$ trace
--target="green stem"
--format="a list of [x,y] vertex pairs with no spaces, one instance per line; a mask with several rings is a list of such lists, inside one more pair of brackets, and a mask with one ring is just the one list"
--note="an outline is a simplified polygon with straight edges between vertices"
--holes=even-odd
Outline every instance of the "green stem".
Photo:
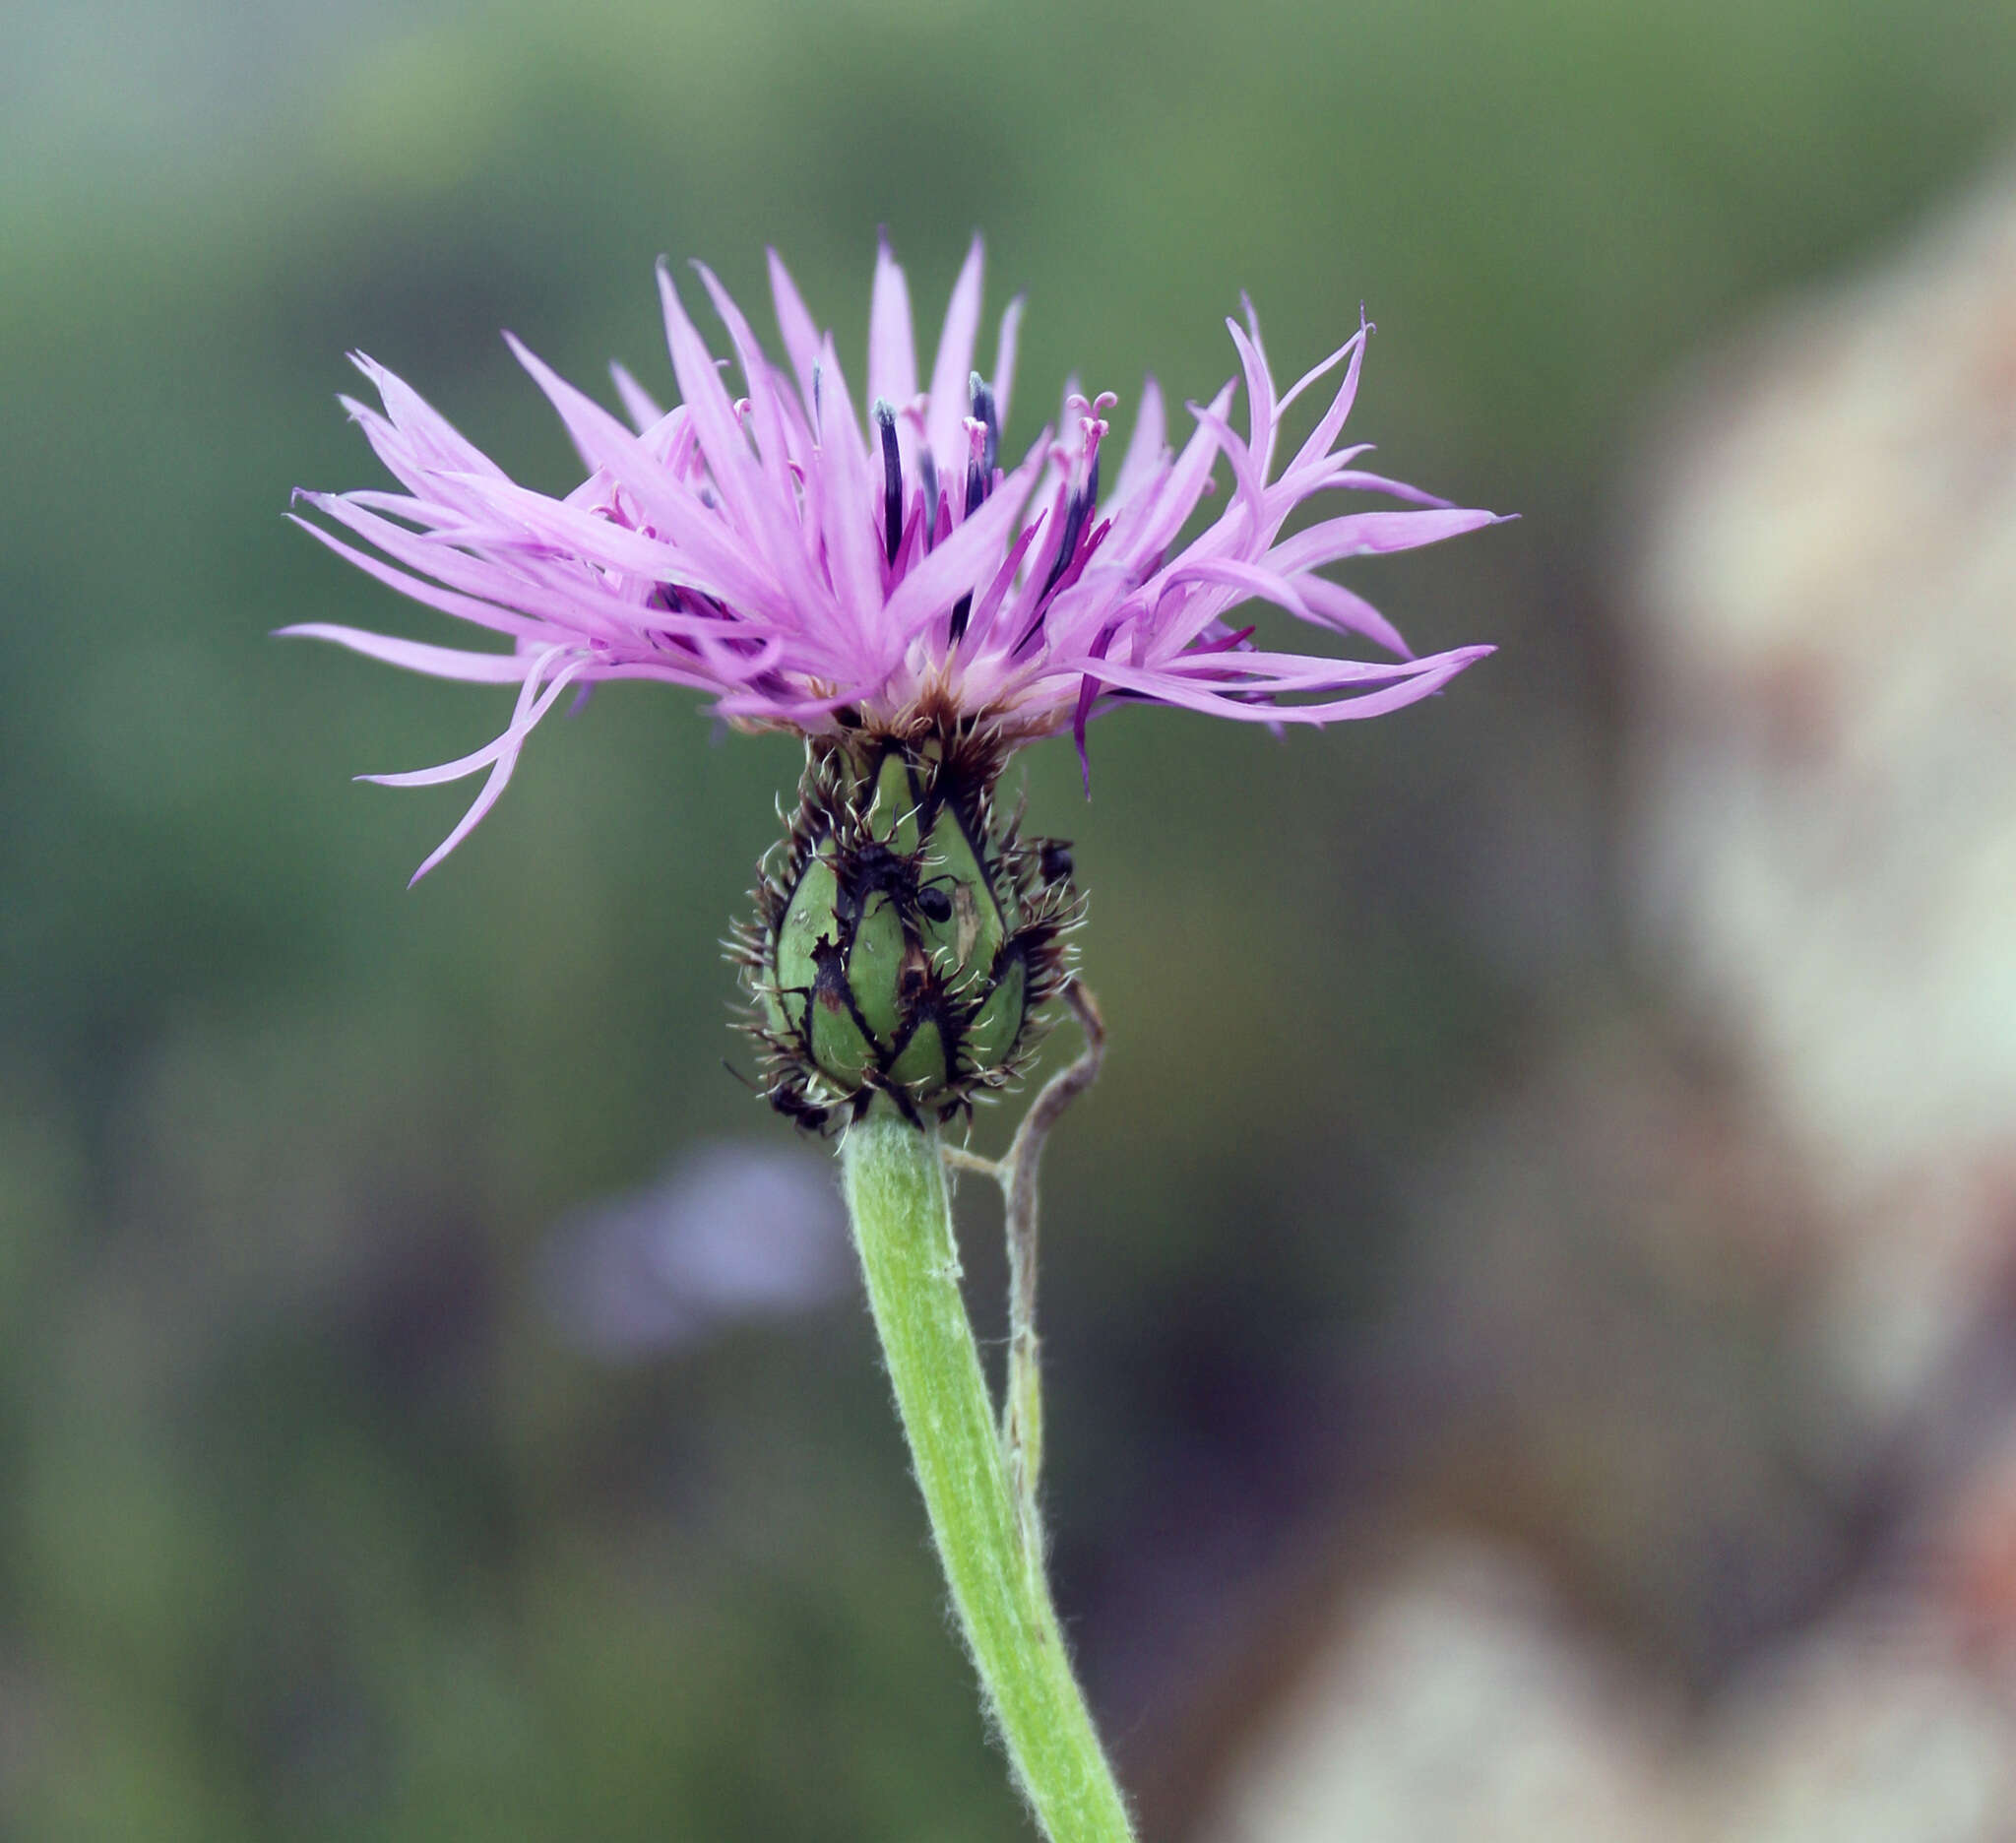
[[844,1149],[846,1189],[874,1317],[935,1540],[986,1701],[1006,1747],[1016,1778],[1051,1843],[1132,1843],[1129,1818],[1073,1676],[1044,1576],[1040,1536],[1026,1541],[1009,1486],[994,1415],[960,1290],[960,1271],[937,1137],[879,1108],[848,1131]]

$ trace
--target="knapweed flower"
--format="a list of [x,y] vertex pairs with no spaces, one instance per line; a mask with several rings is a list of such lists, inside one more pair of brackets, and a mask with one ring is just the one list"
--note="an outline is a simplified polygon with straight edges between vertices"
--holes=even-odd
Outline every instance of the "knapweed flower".
[[[989,795],[1005,756],[1024,741],[1070,731],[1084,760],[1089,719],[1125,703],[1163,704],[1249,722],[1317,724],[1380,715],[1437,691],[1488,646],[1416,657],[1369,603],[1318,572],[1341,559],[1424,545],[1494,521],[1356,466],[1366,447],[1338,445],[1355,394],[1369,326],[1278,393],[1252,313],[1228,326],[1240,366],[1172,450],[1159,387],[1146,381],[1123,459],[1102,491],[1109,395],[1065,394],[1059,417],[1017,460],[1003,455],[1021,301],[1003,315],[990,378],[974,369],[983,264],[976,239],[956,283],[926,388],[921,389],[906,279],[884,242],[875,265],[863,419],[837,354],[773,252],[770,275],[788,370],[771,363],[734,301],[704,266],[697,273],[729,337],[742,394],[732,395],[662,262],[658,275],[680,404],[666,413],[619,366],[613,372],[628,425],[510,342],[568,428],[589,476],[562,499],[517,484],[396,376],[357,354],[384,410],[344,402],[404,491],[298,495],[349,538],[303,520],[315,536],[402,594],[511,640],[510,652],[460,650],[318,622],[289,628],[431,675],[519,687],[510,724],[483,749],[431,769],[364,778],[408,787],[486,774],[482,792],[415,877],[436,865],[495,803],[533,728],[569,692],[612,679],[657,679],[712,693],[717,714],[743,728],[798,730],[811,745],[804,808],[760,893],[751,956],[778,1104],[813,1119],[876,1091],[948,1110],[1010,1073],[1027,1046],[1026,1021],[1058,976],[1057,934],[1075,909],[1056,848],[1016,843],[993,824]],[[1267,650],[1233,614],[1268,603],[1314,626],[1370,639],[1393,657],[1375,662]],[[1284,417],[1300,397],[1343,367],[1315,426],[1277,471]],[[1400,500],[1283,531],[1303,502],[1336,488]],[[1231,477],[1222,511],[1186,543],[1179,542],[1224,461]],[[1243,434],[1228,417],[1241,379],[1247,398]]]

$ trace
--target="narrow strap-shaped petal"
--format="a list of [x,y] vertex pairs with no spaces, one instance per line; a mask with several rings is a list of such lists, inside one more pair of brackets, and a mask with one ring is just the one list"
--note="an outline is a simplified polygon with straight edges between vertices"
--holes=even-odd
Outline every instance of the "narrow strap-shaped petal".
[[1366,471],[1345,468],[1327,474],[1311,487],[1378,492],[1402,499],[1421,507],[1440,510],[1453,508],[1453,501],[1394,478]]
[[[1238,601],[1254,597],[1268,601],[1306,620],[1312,618],[1298,592],[1297,584],[1283,573],[1233,557],[1182,557],[1156,579],[1159,586],[1193,581],[1235,590],[1236,598],[1216,607],[1213,617],[1238,604]],[[1187,621],[1172,634],[1158,636],[1157,645],[1186,646],[1209,622],[1200,618],[1193,623]]]
[[1435,542],[1500,522],[1497,515],[1481,509],[1450,508],[1418,511],[1373,511],[1347,515],[1311,526],[1277,544],[1265,559],[1270,566],[1288,574],[1358,555],[1391,553]]
[[[1298,451],[1291,467],[1292,472],[1328,453],[1354,407],[1370,326],[1363,320],[1362,311],[1359,334],[1342,350],[1349,357],[1345,376],[1324,414]],[[1308,376],[1303,382],[1312,382],[1331,361]],[[1299,383],[1295,388],[1298,393],[1304,386]]]
[[1338,629],[1358,633],[1405,659],[1413,659],[1413,652],[1397,629],[1371,604],[1348,588],[1317,575],[1304,573],[1295,578],[1299,594],[1311,614],[1311,618]]
[[788,272],[775,248],[766,251],[774,304],[785,351],[792,365],[809,417],[814,390],[813,375],[820,362],[822,336]]
[[754,502],[757,477],[756,460],[707,346],[687,314],[667,265],[662,259],[657,271],[669,350],[682,398],[692,413],[698,438],[716,488],[744,533],[752,533],[760,521]]
[[1270,499],[1286,498],[1295,502],[1325,488],[1341,474],[1350,471],[1352,464],[1372,449],[1373,443],[1361,442],[1304,461],[1293,462],[1268,488]]
[[777,492],[789,495],[788,449],[783,413],[777,396],[771,369],[742,312],[708,266],[695,263],[695,267],[723,323],[726,326],[740,365],[756,424],[756,436],[761,462]]
[[1219,522],[1224,540],[1232,536],[1228,520],[1234,509],[1242,510],[1247,521],[1246,528],[1258,544],[1266,542],[1262,524],[1266,516],[1265,485],[1259,458],[1217,410],[1208,406],[1189,405],[1190,413],[1214,437],[1232,468],[1236,489],[1234,499]]
[[617,361],[611,361],[609,369],[618,394],[640,436],[645,436],[664,419],[665,413],[626,367]]
[[999,422],[1004,431],[1008,424],[1018,355],[1020,328],[1025,306],[1025,296],[1018,295],[1011,299],[1003,313],[998,334],[993,375],[988,381],[994,396]]
[[1102,664],[1101,673],[1107,683],[1169,704],[1231,720],[1266,724],[1292,723],[1320,725],[1338,721],[1359,720],[1384,715],[1435,693],[1467,667],[1495,649],[1480,646],[1414,663],[1420,668],[1416,675],[1378,689],[1302,706],[1270,702],[1265,682],[1234,683],[1216,690],[1173,668],[1139,669],[1123,664]]
[[510,724],[491,741],[462,757],[419,770],[358,775],[356,780],[400,789],[440,785],[479,773],[516,748],[550,707],[559,689],[572,680],[583,662],[574,662],[575,669],[564,667],[548,682],[543,674],[555,664],[563,650],[554,646],[524,662],[520,692]]
[[879,240],[871,303],[867,373],[868,401],[882,400],[901,410],[918,394],[914,331],[907,282],[903,270],[896,262],[885,233]]
[[1477,649],[1460,649],[1416,660],[1366,661],[1262,650],[1245,644],[1233,649],[1226,646],[1222,635],[1172,659],[1153,663],[1142,669],[1161,670],[1195,681],[1266,679],[1274,690],[1292,692],[1399,682],[1446,667],[1461,654],[1467,664]]
[[1312,386],[1365,343],[1367,328],[1361,310],[1360,330],[1348,341],[1303,374],[1281,398],[1276,408],[1277,416],[1285,415],[1288,410]]
[[435,677],[470,682],[514,683],[523,681],[530,664],[521,654],[482,654],[406,640],[337,624],[312,622],[300,623],[275,630],[277,637],[303,637],[328,641],[377,661]]
[[864,643],[883,602],[882,576],[884,557],[876,527],[882,511],[881,480],[871,463],[830,334],[824,343],[821,369],[826,467],[822,507],[829,567],[843,606],[848,610],[854,635]]
[[[551,636],[556,629],[617,644],[634,638],[640,629],[680,632],[693,622],[677,613],[651,609],[607,590],[599,576],[572,560],[559,572],[546,560],[528,556],[509,566],[487,557],[472,555],[434,535],[417,534],[375,515],[363,502],[368,495],[336,496],[304,494],[303,498],[409,568],[464,594],[450,598],[338,542],[310,523],[303,528],[383,582],[458,617],[521,637]],[[711,595],[704,578],[685,572],[682,563],[672,571],[688,587]],[[508,540],[509,534],[493,534],[492,541]],[[616,529],[598,519],[596,529]]]
[[362,432],[381,464],[410,491],[427,493],[430,482],[444,476],[477,476],[494,478],[506,477],[494,466],[471,467],[464,456],[447,452],[438,444],[416,437],[377,411],[345,395],[338,400]]
[[[512,354],[536,383],[560,416],[581,462],[591,473],[609,464],[603,455],[622,452],[617,437],[637,444],[638,433],[626,427],[587,394],[558,376],[508,329],[501,335]],[[635,471],[645,481],[657,470],[642,466]],[[657,482],[651,481],[644,490],[651,491]]]
[[942,478],[950,480],[960,477],[966,447],[963,424],[969,410],[968,386],[982,298],[983,257],[982,241],[976,234],[952,291],[930,380],[926,436]]
[[1263,478],[1272,463],[1276,423],[1275,394],[1272,379],[1260,343],[1256,316],[1250,299],[1244,299],[1251,335],[1228,318],[1226,323],[1239,356],[1247,390],[1249,405],[1249,434],[1247,444],[1253,455],[1255,469]]
[[700,272],[735,342],[759,419],[759,440],[771,450],[761,463],[753,453],[704,343],[687,315],[667,271],[661,265],[659,278],[680,389],[693,413],[713,479],[750,546],[775,569],[792,624],[806,626],[833,619],[834,600],[816,562],[816,545],[804,529],[788,473],[783,424],[770,385],[768,368],[743,316],[704,266]]
[[660,581],[678,581],[756,611],[788,613],[774,582],[756,574],[748,558],[717,538],[712,544],[701,541],[701,532],[678,543],[626,528],[583,508],[569,506],[512,482],[472,481],[471,488],[490,509],[520,523],[524,537],[501,526],[462,533],[444,530],[443,536],[479,541],[501,548],[517,544],[537,546]]
[[[1131,560],[1162,553],[1176,537],[1204,491],[1219,449],[1216,434],[1200,420],[1166,478],[1152,508],[1129,534],[1126,557]],[[1222,422],[1235,387],[1228,381],[1211,402],[1208,411]]]
[[[536,701],[528,706],[528,697],[537,680],[537,668],[528,677],[513,724],[490,747],[495,751],[486,784],[453,830],[416,869],[408,886],[415,884],[462,843],[492,807],[510,780],[525,737],[579,673],[579,663],[563,668]],[[407,777],[359,777],[395,787],[424,784]]]
[[472,443],[399,376],[360,351],[349,354],[353,364],[377,389],[390,419],[410,440],[432,450],[431,464],[468,472],[483,472],[502,478],[505,472]]
[[967,656],[977,658],[985,652],[985,645],[1000,609],[1031,547],[1037,540],[1042,528],[1040,516],[1037,522],[1023,529],[1011,544],[1006,555],[985,588],[976,600],[962,647]]
[[[554,372],[513,338],[511,349],[561,416],[589,466],[606,466],[636,497],[654,522],[665,526],[701,573],[720,586],[709,591],[769,605],[774,611],[787,612],[790,604],[756,569],[745,548],[736,546],[685,488],[669,477],[638,438],[615,417]],[[719,441],[732,441],[747,457],[747,446],[737,427],[729,437],[720,435],[719,420],[733,421],[710,359],[704,367],[720,401],[696,405],[687,393],[704,445],[712,432]],[[660,552],[630,565],[667,578],[676,574],[670,558]],[[588,554],[598,554],[608,540],[581,534]],[[746,474],[735,482],[745,500],[749,492]],[[526,495],[528,514],[541,496]],[[718,406],[715,430],[707,425]]]
[[1127,506],[1164,464],[1166,439],[1165,407],[1157,379],[1151,374],[1144,378],[1140,405],[1120,468],[1104,509],[1112,516]]
[[473,597],[437,587],[346,543],[310,521],[289,514],[289,519],[329,548],[384,585],[450,615],[498,632],[531,636],[544,631],[540,622]]

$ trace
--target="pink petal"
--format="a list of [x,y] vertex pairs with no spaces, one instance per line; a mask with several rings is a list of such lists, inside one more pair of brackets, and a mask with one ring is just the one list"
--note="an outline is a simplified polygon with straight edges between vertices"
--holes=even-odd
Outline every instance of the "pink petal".
[[665,413],[628,369],[619,362],[612,361],[609,368],[618,394],[640,436],[648,435],[653,428],[663,420]]
[[1158,382],[1152,374],[1144,379],[1140,405],[1128,445],[1105,509],[1114,515],[1129,503],[1164,463],[1166,438],[1165,409]]
[[[1292,463],[1291,472],[1329,452],[1354,404],[1369,328],[1363,320],[1361,308],[1360,332],[1340,350],[1350,355],[1346,375],[1326,412]],[[1297,393],[1336,361],[1334,356],[1295,387]]]
[[1272,462],[1276,417],[1272,379],[1260,346],[1258,328],[1251,301],[1244,301],[1251,328],[1250,336],[1229,318],[1226,323],[1241,361],[1249,402],[1249,436],[1247,445],[1256,458],[1256,470],[1263,477]]
[[867,379],[869,402],[883,400],[899,411],[917,396],[916,364],[911,308],[904,271],[895,261],[885,234],[879,241],[871,303]]
[[432,466],[466,472],[478,472],[504,478],[503,470],[460,434],[453,425],[394,373],[359,351],[349,354],[355,367],[373,382],[395,426]]
[[1374,511],[1344,516],[1309,527],[1275,546],[1266,559],[1271,566],[1289,574],[1356,555],[1392,553],[1435,542],[1499,522],[1497,515],[1484,510],[1451,508],[1425,511]]
[[1043,526],[1040,515],[1037,521],[1020,532],[986,588],[976,599],[962,645],[964,651],[973,657],[980,654],[1000,608],[1030,548]]
[[[1202,495],[1218,451],[1217,438],[1201,420],[1151,505],[1145,508],[1141,523],[1129,534],[1126,557],[1131,561],[1160,555],[1176,537]],[[1228,382],[1208,408],[1222,421],[1235,386]]]
[[1495,649],[1477,647],[1416,663],[1422,668],[1418,675],[1378,690],[1307,705],[1285,705],[1253,697],[1268,692],[1266,683],[1235,684],[1215,692],[1173,669],[1138,669],[1126,665],[1102,665],[1101,675],[1111,685],[1139,692],[1168,704],[1241,722],[1321,724],[1381,716],[1433,694],[1468,666]]
[[449,614],[497,631],[534,636],[542,632],[541,623],[470,596],[454,593],[420,580],[346,543],[308,521],[289,514],[290,519],[319,541],[387,586]]
[[1004,430],[1008,425],[1019,343],[1019,334],[1026,298],[1018,294],[1008,304],[1000,323],[993,376],[987,380],[994,395],[999,422]]
[[277,637],[304,637],[325,640],[385,663],[437,677],[472,682],[521,683],[529,668],[529,661],[517,654],[480,654],[399,639],[340,625],[316,622],[301,623],[276,630]]
[[794,370],[809,416],[813,393],[813,372],[820,362],[821,335],[794,283],[774,247],[767,252],[773,298],[783,344]]
[[1318,484],[1327,488],[1380,492],[1431,509],[1451,509],[1454,502],[1402,481],[1372,473],[1349,469],[1343,469],[1326,476]]
[[935,458],[941,478],[951,481],[962,477],[966,446],[962,423],[970,409],[969,386],[982,294],[983,255],[981,239],[976,234],[951,295],[930,383],[926,437]]
[[1304,574],[1296,576],[1297,586],[1312,619],[1342,630],[1356,632],[1406,659],[1413,659],[1413,653],[1397,629],[1371,604],[1353,591],[1319,576]]

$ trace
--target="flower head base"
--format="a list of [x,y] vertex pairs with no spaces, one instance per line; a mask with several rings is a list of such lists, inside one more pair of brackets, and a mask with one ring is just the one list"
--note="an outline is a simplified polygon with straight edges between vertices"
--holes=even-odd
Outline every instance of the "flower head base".
[[999,821],[992,794],[1004,758],[997,738],[969,725],[964,731],[908,741],[866,735],[810,738],[798,811],[787,836],[764,862],[753,923],[738,926],[732,948],[755,1005],[750,1031],[764,1052],[764,1092],[780,1112],[815,1129],[856,1117],[880,1092],[910,1117],[949,1117],[1020,1075],[1040,1037],[1040,1008],[1068,974],[1066,935],[1083,916],[1067,849],[1056,841],[1021,839],[1018,815]]
[[[1368,325],[1284,393],[1277,394],[1254,317],[1228,323],[1249,403],[1243,435],[1228,419],[1238,379],[1191,412],[1196,427],[1179,452],[1166,445],[1162,395],[1148,380],[1122,463],[1102,491],[1109,396],[1066,395],[1060,418],[1010,468],[999,450],[1013,384],[1019,301],[1003,317],[990,381],[974,367],[982,264],[976,240],[956,284],[927,388],[920,388],[906,282],[885,244],[877,258],[863,420],[829,334],[821,334],[774,253],[770,275],[788,371],[772,366],[734,301],[704,267],[699,276],[728,333],[744,395],[732,398],[663,265],[659,276],[680,406],[663,413],[620,367],[614,376],[635,427],[625,424],[511,343],[569,429],[589,477],[560,500],[518,486],[393,374],[357,355],[384,408],[345,403],[405,491],[300,495],[369,550],[312,523],[317,538],[412,599],[511,639],[511,652],[464,651],[319,623],[290,628],[424,673],[520,687],[511,723],[485,748],[430,770],[366,778],[410,787],[486,773],[482,793],[417,876],[459,844],[498,797],[532,730],[572,687],[643,677],[712,692],[717,712],[744,728],[793,728],[814,738],[889,738],[916,745],[983,729],[999,748],[1068,731],[1084,755],[1088,720],[1124,702],[1161,703],[1245,721],[1317,724],[1386,713],[1434,692],[1490,648],[1475,645],[1418,660],[1367,602],[1316,572],[1342,558],[1413,547],[1494,522],[1355,466],[1365,448],[1337,446],[1357,388]],[[1378,663],[1264,650],[1228,616],[1257,600],[1316,626],[1367,637],[1396,656]],[[1385,494],[1410,508],[1351,512],[1281,535],[1304,500],[1336,487]],[[1284,469],[1275,468],[1284,415],[1306,391],[1343,367],[1326,409]],[[1222,457],[1233,487],[1217,521],[1177,548]]]

